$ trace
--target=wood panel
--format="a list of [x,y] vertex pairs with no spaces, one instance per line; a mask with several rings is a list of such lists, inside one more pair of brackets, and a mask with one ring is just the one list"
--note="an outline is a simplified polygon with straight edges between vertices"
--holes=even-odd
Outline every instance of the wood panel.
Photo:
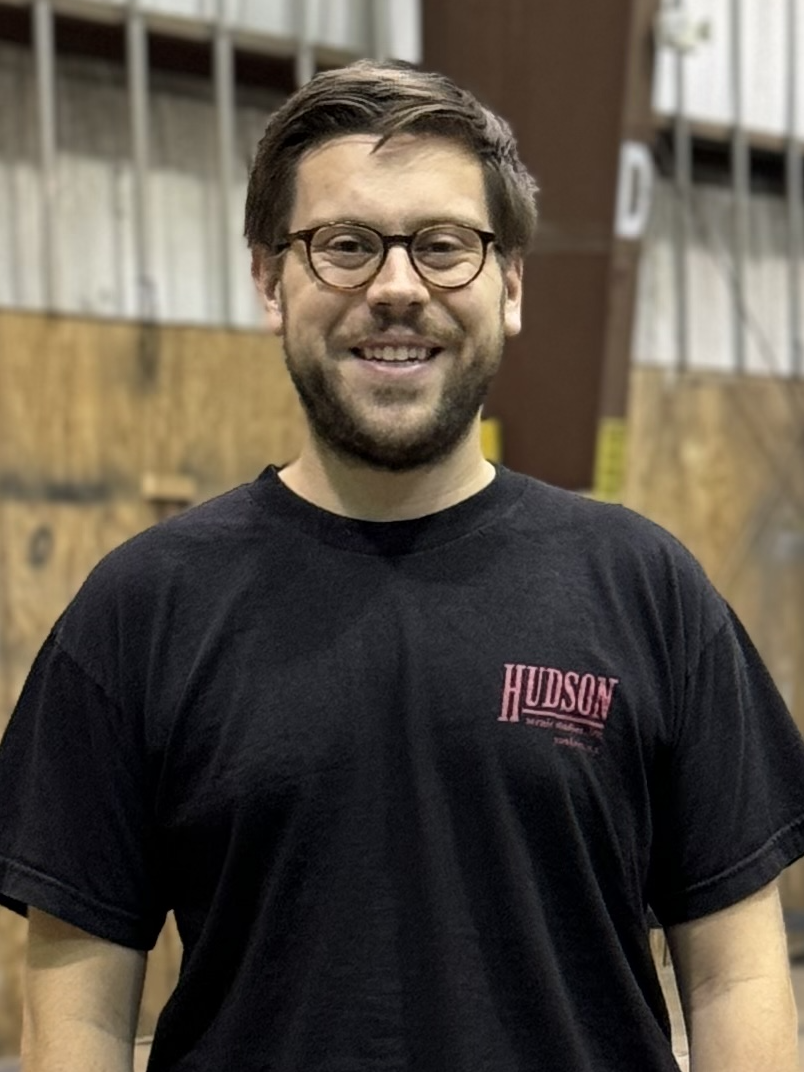
[[8,314],[0,316],[0,525],[3,576],[0,580],[0,662],[6,684],[0,726],[19,687],[22,668],[29,666],[50,625],[95,562],[120,541],[157,520],[159,513],[141,497],[144,477],[182,478],[200,501],[256,475],[270,461],[287,461],[297,451],[302,435],[301,413],[276,340],[257,333],[231,333],[193,329],[164,329]]
[[0,910],[0,1058],[19,1053],[20,1014],[21,1002],[21,973],[27,924],[24,920],[5,910]]
[[3,428],[3,452],[0,458],[0,492],[4,497],[33,498],[92,499],[121,487],[141,469],[143,445],[142,422],[143,375],[138,373],[136,331],[129,325],[83,323],[68,319],[4,314],[0,316],[0,422]]
[[[804,384],[767,377],[731,377],[714,374],[681,376],[639,367],[632,372],[627,476],[625,503],[667,528],[692,550],[746,626],[790,708],[799,727],[804,732]],[[804,913],[804,864],[799,862],[786,872],[781,883],[786,908]]]
[[[191,487],[198,502],[257,475],[267,463],[289,461],[301,444],[302,418],[277,340],[262,334],[148,326],[4,313],[0,315],[0,731],[4,725],[37,651],[53,623],[95,563],[112,548],[182,504],[150,501],[142,496],[143,479],[150,476],[152,487]],[[0,1056],[19,1051],[20,970],[26,923],[0,908]],[[171,916],[149,961],[139,1031],[149,1033],[175,982],[181,945]]]
[[202,495],[212,494],[258,472],[269,460],[285,460],[298,448],[301,426],[299,410],[277,340],[259,333],[152,327],[2,313],[0,317],[0,496],[27,499],[43,497],[88,501],[122,495],[137,495],[142,474],[152,469],[194,475]]
[[675,533],[700,560],[716,585],[746,619],[753,621],[758,644],[771,624],[761,613],[760,595],[767,592],[771,572],[795,570],[799,554],[797,539],[804,531],[804,384],[765,377],[735,377],[700,374],[683,376],[639,367],[632,372],[632,405],[629,417],[628,471],[624,502]]
[[6,570],[2,580],[6,603],[5,628],[2,644],[4,674],[10,684],[12,703],[18,694],[36,652],[53,624],[89,572],[102,556],[129,537],[154,522],[153,510],[149,505],[132,498],[82,504],[46,501],[6,501],[2,506]]

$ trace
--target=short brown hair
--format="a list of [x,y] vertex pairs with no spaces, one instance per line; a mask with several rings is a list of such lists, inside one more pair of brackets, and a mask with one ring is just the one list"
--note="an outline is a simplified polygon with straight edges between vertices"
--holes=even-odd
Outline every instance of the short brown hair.
[[251,170],[246,201],[245,234],[250,248],[261,245],[272,251],[284,240],[292,210],[297,162],[308,149],[330,139],[351,134],[379,134],[380,145],[399,133],[427,134],[456,139],[476,155],[483,167],[487,202],[500,254],[525,253],[532,244],[536,223],[536,183],[519,158],[516,143],[508,123],[442,74],[423,72],[404,62],[360,60],[346,67],[318,74],[270,116]]

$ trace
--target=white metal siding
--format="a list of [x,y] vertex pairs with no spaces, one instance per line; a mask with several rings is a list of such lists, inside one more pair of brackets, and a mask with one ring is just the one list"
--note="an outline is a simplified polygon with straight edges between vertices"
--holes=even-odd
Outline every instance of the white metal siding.
[[[692,237],[688,248],[690,321],[690,368],[702,370],[734,371],[732,262],[728,246],[732,219],[731,192],[712,187],[697,187],[692,194],[693,214]],[[787,260],[788,254],[787,209],[782,198],[752,195],[749,202],[749,247],[747,259],[746,303],[747,372],[787,376],[792,374]],[[639,279],[633,358],[637,363],[673,368],[677,359],[676,289],[673,262],[676,195],[670,182],[658,181],[655,188],[653,212],[643,251]]]
[[36,115],[30,53],[25,49],[0,46],[0,100],[14,104],[0,108],[0,304],[32,308],[42,306],[40,251],[42,247]]
[[[137,316],[134,183],[128,93],[124,70],[112,63],[59,56],[56,65],[57,132],[56,215],[46,247],[55,267],[54,311],[127,318]],[[150,88],[150,162],[148,183],[152,272],[149,307],[159,321],[222,324],[224,282],[216,115],[211,82],[152,73]],[[44,309],[42,258],[42,181],[38,165],[37,114],[33,58],[29,48],[0,42],[0,100],[14,104],[0,109],[0,306]],[[252,290],[242,227],[248,168],[268,113],[281,99],[266,90],[264,108],[240,106],[236,109],[236,158],[233,169],[229,239],[237,251],[232,299],[234,324],[246,327],[260,323],[261,314]],[[355,56],[372,52],[372,0],[320,0],[314,4],[313,45]],[[300,8],[296,0],[227,0],[226,15],[231,25],[264,35],[266,49],[293,51]],[[387,42],[393,56],[417,61],[420,54],[419,0],[387,0]],[[217,11],[217,0],[142,0],[143,11],[210,23]],[[69,8],[88,16],[104,6],[123,8],[123,0],[94,0]]]
[[[418,63],[421,59],[420,0],[308,0],[311,4],[312,45],[356,56],[372,53],[371,28],[374,8],[383,5],[390,30],[389,37],[390,53],[396,58]],[[273,43],[284,42],[288,48],[292,47],[300,26],[303,0],[224,0],[222,11],[225,20],[233,29],[265,37]],[[146,14],[168,19],[210,24],[218,17],[219,0],[140,0],[140,8]],[[105,8],[121,14],[128,5],[128,0],[55,0],[54,6],[90,17]]]
[[[742,0],[742,94],[745,126],[751,130],[782,135],[787,132],[788,54],[788,0]],[[684,0],[683,8],[693,20],[711,23],[711,39],[703,42],[684,60],[686,84],[686,112],[691,119],[722,125],[733,123],[735,113],[731,77],[732,26],[730,0]],[[676,109],[676,71],[674,50],[661,46],[658,50],[654,92],[654,107],[659,113],[673,115]],[[798,105],[798,137],[804,137],[804,81],[800,72],[804,57],[804,0],[794,0],[798,7],[796,94]]]
[[[58,128],[57,213],[50,248],[57,267],[56,311],[129,318],[136,313],[134,266],[133,199],[127,94],[123,71],[109,64],[70,57],[59,62],[57,70]],[[210,87],[195,79],[155,76],[151,88],[151,168],[149,180],[155,272],[154,307],[157,319],[180,322],[221,323],[222,291],[215,111]],[[28,49],[0,44],[0,99],[15,100],[15,108],[0,108],[0,304],[20,308],[41,309],[39,174],[36,159],[36,122],[32,62]],[[246,327],[258,323],[260,314],[251,287],[247,250],[241,237],[248,165],[265,124],[266,114],[280,99],[266,94],[266,108],[237,108],[237,148],[230,228],[232,242],[240,247],[239,282],[235,289],[235,323]]]

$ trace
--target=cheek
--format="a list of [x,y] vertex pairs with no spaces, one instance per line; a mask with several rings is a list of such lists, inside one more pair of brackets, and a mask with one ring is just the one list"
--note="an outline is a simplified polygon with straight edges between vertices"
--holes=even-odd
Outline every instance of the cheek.
[[471,295],[466,295],[466,300],[452,306],[453,319],[459,326],[469,344],[473,340],[490,340],[498,338],[506,321],[506,305],[504,290],[500,286],[489,285]]
[[357,330],[349,331],[349,322],[360,322],[359,318],[355,317],[350,307],[336,296],[324,295],[311,286],[291,293],[287,293],[283,311],[284,335],[301,355],[310,354],[317,357],[330,348],[337,348],[343,345],[345,340],[353,340],[361,333]]

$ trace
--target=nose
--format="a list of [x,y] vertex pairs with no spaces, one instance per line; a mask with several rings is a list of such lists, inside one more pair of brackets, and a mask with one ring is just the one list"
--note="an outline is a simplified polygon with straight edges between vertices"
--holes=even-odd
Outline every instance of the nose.
[[367,288],[366,298],[370,305],[397,308],[407,308],[413,305],[423,305],[429,301],[430,292],[424,281],[418,274],[412,264],[406,249],[398,245],[392,245],[388,251],[386,259],[380,271]]

